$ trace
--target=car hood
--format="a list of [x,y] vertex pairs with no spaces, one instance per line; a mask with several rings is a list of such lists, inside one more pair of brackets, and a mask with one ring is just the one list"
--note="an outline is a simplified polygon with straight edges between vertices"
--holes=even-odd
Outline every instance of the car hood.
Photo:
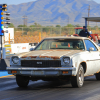
[[83,52],[83,50],[37,50],[27,53],[25,53],[19,56],[20,57],[24,59],[25,58],[29,57],[34,59],[37,58],[46,58],[55,59],[59,59],[64,56],[70,56],[77,53]]

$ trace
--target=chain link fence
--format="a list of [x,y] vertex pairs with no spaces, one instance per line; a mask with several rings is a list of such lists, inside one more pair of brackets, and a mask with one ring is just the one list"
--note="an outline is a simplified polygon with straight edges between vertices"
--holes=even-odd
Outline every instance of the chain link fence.
[[43,39],[47,37],[51,37],[60,36],[70,35],[75,33],[75,29],[73,28],[68,28],[54,27],[49,27],[51,28],[47,27],[41,27],[43,28],[39,27],[33,27],[35,28],[31,27],[27,28],[19,27],[21,28],[15,28],[14,31],[14,43],[28,43],[33,42],[31,43],[35,42],[39,42],[40,38]]
[[[14,43],[37,43],[41,41],[43,39],[47,37],[51,37],[60,36],[72,35],[75,34],[75,27],[16,27],[18,28],[14,28]],[[100,35],[100,28],[88,28],[88,31],[91,31],[92,34],[96,34]]]

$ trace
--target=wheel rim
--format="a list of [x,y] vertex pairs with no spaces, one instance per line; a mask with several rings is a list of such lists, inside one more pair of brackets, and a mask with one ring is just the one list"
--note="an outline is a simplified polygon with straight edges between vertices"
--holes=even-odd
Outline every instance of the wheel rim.
[[82,67],[79,71],[79,83],[82,87],[83,84],[84,78],[83,70]]

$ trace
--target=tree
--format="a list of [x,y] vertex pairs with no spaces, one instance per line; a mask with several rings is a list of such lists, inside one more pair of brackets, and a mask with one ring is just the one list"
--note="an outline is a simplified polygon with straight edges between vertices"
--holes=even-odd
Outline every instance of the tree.
[[35,25],[31,25],[28,27],[35,27]]
[[35,22],[34,25],[36,27],[41,27],[41,25]]
[[49,32],[50,30],[51,29],[47,26],[48,27],[42,28],[43,33],[44,32]]
[[23,30],[27,32],[31,29],[27,28],[27,26],[25,25],[18,25],[18,27],[17,25],[18,29]]
[[56,25],[56,27],[62,27],[60,25]]
[[73,26],[75,27],[82,27],[78,24],[77,24],[75,25]]
[[73,25],[71,24],[67,24],[66,28],[67,27],[73,27]]
[[19,25],[16,27],[28,27],[25,25]]
[[38,25],[35,21],[34,25],[37,26]]
[[94,29],[97,29],[98,27],[99,26],[94,26]]
[[12,24],[11,22],[8,26],[8,28],[14,28],[13,22]]

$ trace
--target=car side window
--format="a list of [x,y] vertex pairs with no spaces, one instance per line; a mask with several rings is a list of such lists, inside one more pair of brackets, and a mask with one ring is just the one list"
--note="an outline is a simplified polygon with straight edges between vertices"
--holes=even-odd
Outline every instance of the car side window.
[[84,40],[86,47],[87,51],[89,51],[89,48],[92,47],[95,49],[92,51],[97,51],[97,49],[94,44],[90,41],[88,40]]

